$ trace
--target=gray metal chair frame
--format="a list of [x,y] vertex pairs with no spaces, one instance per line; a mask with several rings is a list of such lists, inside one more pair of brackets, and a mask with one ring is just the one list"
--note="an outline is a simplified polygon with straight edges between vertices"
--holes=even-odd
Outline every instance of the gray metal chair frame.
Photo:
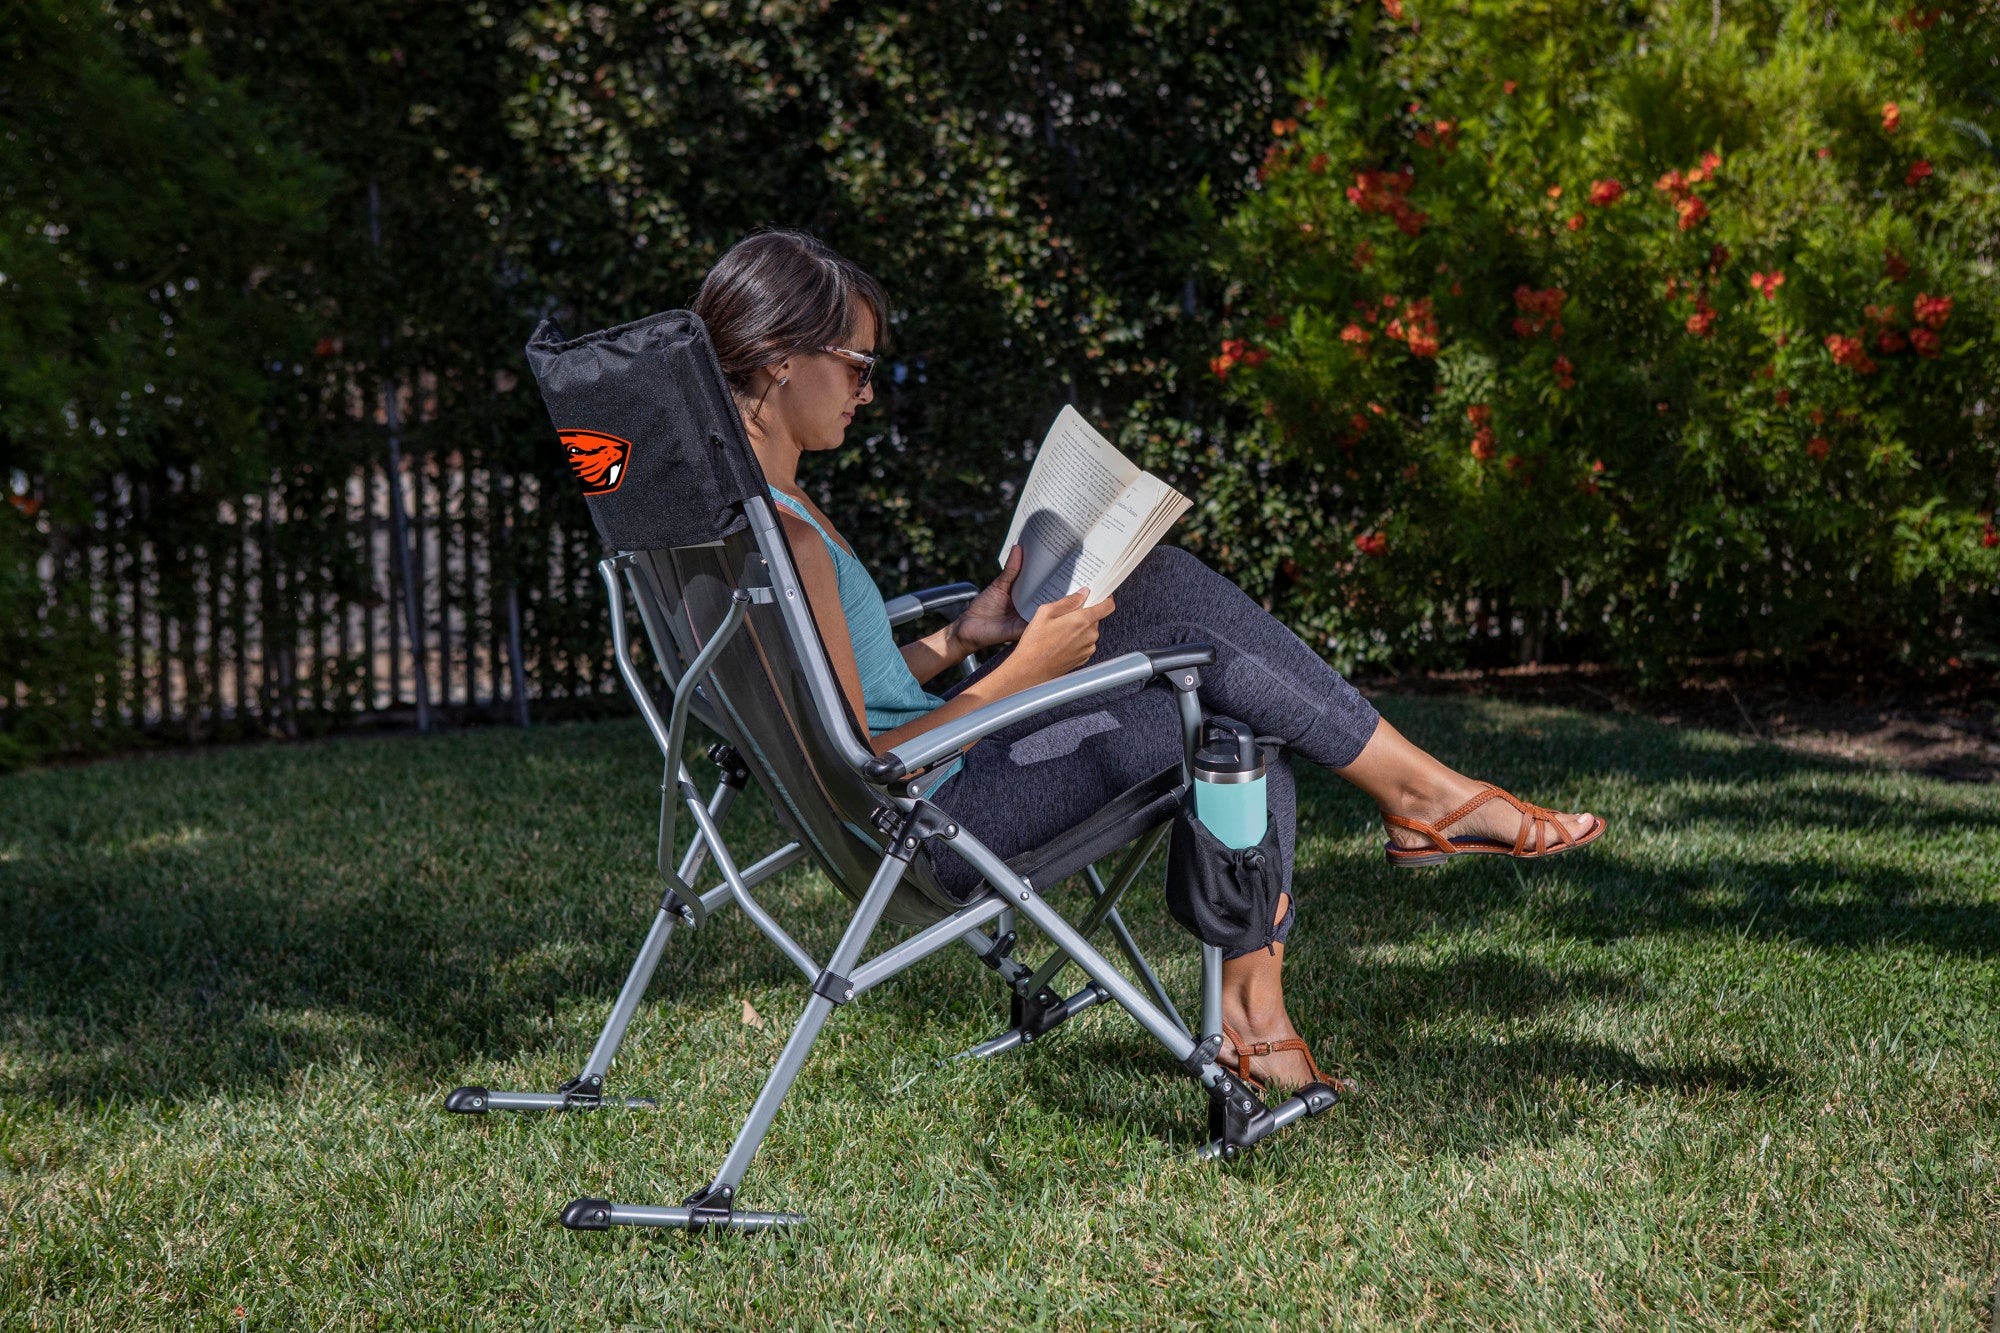
[[[618,555],[602,562],[618,668],[664,758],[657,866],[669,887],[584,1070],[549,1094],[456,1089],[446,1108],[465,1113],[653,1105],[647,1098],[606,1098],[603,1082],[674,929],[699,929],[710,915],[733,903],[801,971],[811,995],[715,1178],[677,1206],[633,1205],[580,1197],[562,1211],[564,1226],[589,1231],[624,1225],[752,1230],[803,1221],[798,1214],[738,1209],[742,1179],[832,1011],[956,941],[969,946],[1010,988],[1011,1027],[960,1057],[981,1058],[1030,1043],[1094,1004],[1115,1000],[1208,1092],[1210,1136],[1200,1155],[1230,1158],[1282,1127],[1333,1107],[1339,1094],[1317,1082],[1272,1108],[1214,1059],[1220,1047],[1220,950],[1203,946],[1200,1036],[1189,1029],[1117,911],[1162,840],[1181,798],[1202,714],[1196,691],[1214,652],[1204,644],[1125,654],[976,710],[878,757],[856,724],[830,666],[774,510],[761,496],[742,502],[743,525],[718,544]],[[1115,799],[1043,848],[1003,861],[927,796],[944,765],[978,739],[1078,700],[1158,679],[1175,691],[1183,734],[1183,762]],[[830,958],[820,963],[755,899],[757,885],[808,856],[857,905]],[[794,840],[741,868],[720,832],[732,804],[753,775]],[[722,778],[704,798],[681,757],[691,716],[723,739],[708,751]],[[628,594],[672,696],[664,717],[633,657],[626,615]],[[893,624],[955,607],[977,591],[962,583],[898,598],[889,604]],[[944,892],[928,859],[947,852],[965,859],[984,882],[968,902]],[[1075,926],[1042,893],[1080,872],[1089,886],[1093,905]],[[1054,953],[1032,970],[1013,956],[1021,919],[1053,943]],[[917,929],[865,962],[862,953],[884,919]],[[1089,942],[1107,928],[1138,979],[1130,980]],[[690,846],[675,860],[677,804],[695,824]],[[1066,998],[1052,984],[1073,961],[1086,983]],[[711,861],[724,882],[701,895],[689,887]],[[1129,849],[1107,883],[1094,864],[1122,848]]]

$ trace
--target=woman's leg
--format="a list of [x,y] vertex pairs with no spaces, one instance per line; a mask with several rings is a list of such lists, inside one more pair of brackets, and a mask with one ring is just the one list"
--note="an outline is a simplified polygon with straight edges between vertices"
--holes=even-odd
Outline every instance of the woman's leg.
[[[1229,580],[1184,551],[1163,546],[1152,551],[1115,594],[1117,609],[1102,622],[1095,662],[1133,651],[1201,641],[1216,647],[1217,663],[1203,671],[1201,699],[1208,713],[1238,718],[1304,757],[1336,772],[1372,796],[1383,813],[1434,822],[1471,797],[1482,785],[1459,774],[1407,740],[1319,656]],[[1047,809],[1059,782],[1066,789],[1072,762],[1100,802],[1178,758],[1178,731],[1165,690],[1147,688],[1119,696],[1098,696],[990,739],[974,749],[966,771],[946,786],[939,802],[951,809],[954,789],[977,804],[1037,811],[1025,819],[1010,814],[999,838],[1024,837],[1017,847],[1035,846],[1090,812],[1080,799],[1066,811]],[[1224,967],[1224,1019],[1248,1041],[1277,1041],[1296,1035],[1284,1008],[1281,980],[1282,948],[1229,960]],[[1077,755],[1026,791],[1000,764],[999,748],[1024,746],[1032,753]],[[1514,840],[1521,819],[1511,807],[1490,801],[1452,830]],[[1247,1073],[1296,1086],[1307,1076],[1302,1058],[1290,1054],[1254,1059]],[[1152,749],[1100,742],[1105,718],[1126,718],[1128,708],[1145,713],[1145,724],[1129,726],[1127,733]],[[1573,837],[1589,829],[1590,815],[1560,817]],[[1026,801],[999,800],[1000,786],[1027,793]],[[949,888],[953,886],[948,854],[938,867]],[[1415,842],[1415,836],[1391,827],[1397,842]],[[955,810],[985,841],[989,833]],[[1078,729],[1090,734],[1079,742],[1068,739]],[[1290,845],[1284,859],[1289,891]]]
[[[1138,649],[1206,641],[1217,649],[1216,665],[1204,671],[1201,698],[1208,711],[1244,720],[1262,733],[1276,735],[1294,752],[1339,774],[1375,799],[1382,813],[1434,823],[1476,795],[1486,785],[1460,774],[1401,736],[1343,677],[1232,582],[1183,550],[1158,546],[1115,593],[1117,608],[1102,624],[1096,661]],[[1453,826],[1452,833],[1488,836],[1512,843],[1520,829],[1523,816],[1506,803],[1492,800]],[[1595,820],[1588,814],[1559,816],[1572,837],[1588,832]],[[1419,845],[1421,836],[1391,825],[1388,834],[1401,845]]]

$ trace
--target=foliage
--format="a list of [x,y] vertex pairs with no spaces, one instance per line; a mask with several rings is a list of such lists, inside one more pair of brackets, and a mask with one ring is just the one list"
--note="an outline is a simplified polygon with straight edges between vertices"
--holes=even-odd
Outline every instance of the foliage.
[[[59,0],[8,0],[0,30],[0,101],[9,127],[0,142],[0,447],[8,505],[0,514],[0,672],[24,698],[27,729],[0,736],[0,767],[27,750],[89,741],[97,680],[117,672],[111,641],[93,612],[93,572],[79,563],[77,535],[120,490],[125,503],[157,501],[149,536],[167,555],[166,597],[187,594],[170,566],[214,524],[216,508],[259,486],[268,412],[301,345],[296,296],[272,265],[311,234],[325,174],[271,132],[268,114],[197,52],[170,67],[147,69],[122,47],[102,17]],[[45,559],[54,577],[45,582],[36,565]]]
[[1745,651],[1789,660],[1830,644],[1919,659],[1967,649],[1966,617],[1992,625],[1995,535],[1996,230],[2000,166],[1980,137],[1993,122],[1993,7],[1955,4],[1897,15],[1865,5],[1540,5],[1484,0],[1410,4],[1356,7],[1347,54],[1305,69],[1297,116],[1274,122],[1260,189],[1228,223],[1224,268],[1237,285],[1213,374],[1263,418],[1258,444],[1287,500],[1276,557],[1296,576],[1283,607],[1359,656],[1451,661],[1500,633],[1527,659],[1558,649],[1656,668],[1694,655]]

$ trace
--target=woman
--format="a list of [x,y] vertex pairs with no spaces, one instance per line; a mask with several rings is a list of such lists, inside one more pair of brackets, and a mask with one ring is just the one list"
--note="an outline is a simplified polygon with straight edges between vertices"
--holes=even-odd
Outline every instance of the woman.
[[[1283,944],[1293,917],[1290,889],[1296,795],[1288,755],[1294,753],[1332,770],[1376,799],[1388,830],[1387,857],[1398,866],[1421,866],[1472,852],[1537,857],[1581,847],[1603,833],[1601,819],[1543,810],[1455,772],[1408,741],[1316,654],[1229,581],[1183,551],[1158,547],[1109,599],[1087,608],[1087,590],[1041,608],[1025,623],[1013,611],[1010,590],[1023,556],[1009,551],[1003,571],[951,625],[898,648],[877,590],[862,562],[796,480],[802,455],[839,448],[857,409],[873,399],[871,375],[886,302],[873,278],[810,236],[774,230],[749,237],[725,255],[705,280],[693,308],[707,327],[779,511],[812,609],[846,698],[880,754],[932,727],[1097,660],[1182,642],[1213,643],[1218,658],[1199,691],[1205,708],[1284,742],[1266,782],[1282,867],[1277,944],[1226,960],[1223,967],[1224,1063],[1257,1086],[1325,1081],[1286,1012],[1281,983]],[[1039,846],[1116,794],[1180,760],[1180,728],[1170,691],[1135,687],[1048,714],[975,745],[933,795],[1002,858]],[[970,679],[939,696],[922,688],[968,655],[1009,644]],[[933,862],[947,889],[970,890],[976,876],[960,859],[945,854]]]

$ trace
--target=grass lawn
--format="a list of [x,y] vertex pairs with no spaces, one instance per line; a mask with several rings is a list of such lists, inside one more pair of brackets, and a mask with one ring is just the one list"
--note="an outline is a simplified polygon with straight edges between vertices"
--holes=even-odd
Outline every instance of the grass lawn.
[[[581,1064],[658,898],[648,867],[658,767],[636,722],[247,749],[30,773],[0,780],[0,1328],[867,1327],[1365,1327],[1986,1328],[2000,1265],[2000,795],[1635,720],[1456,700],[1388,700],[1384,710],[1424,745],[1531,798],[1605,813],[1614,827],[1596,851],[1540,865],[1485,860],[1412,875],[1387,870],[1368,805],[1330,776],[1305,773],[1291,997],[1322,1061],[1361,1080],[1362,1094],[1224,1167],[1188,1158],[1204,1124],[1200,1095],[1123,1013],[1103,1006],[1029,1050],[975,1065],[945,1058],[1003,1025],[1001,989],[965,950],[948,951],[836,1014],[746,1181],[745,1206],[808,1211],[814,1227],[759,1237],[565,1233],[556,1211],[577,1194],[671,1203],[710,1177],[805,996],[789,966],[735,913],[674,942],[613,1075],[613,1092],[659,1095],[660,1111],[459,1120],[438,1103],[459,1082],[547,1090]],[[847,911],[825,883],[801,868],[766,899],[824,957]],[[1179,995],[1192,996],[1196,955],[1151,892],[1133,906],[1133,925]],[[729,825],[739,851],[772,846],[760,798],[744,801]]]

